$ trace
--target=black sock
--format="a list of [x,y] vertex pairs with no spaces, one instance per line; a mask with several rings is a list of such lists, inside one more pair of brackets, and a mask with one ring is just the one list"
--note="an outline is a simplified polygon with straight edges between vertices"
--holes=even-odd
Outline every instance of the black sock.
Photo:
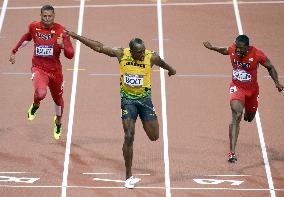
[[56,123],[57,130],[56,133],[59,133],[60,132],[61,124],[62,123],[58,124]]
[[31,110],[31,114],[34,115],[37,110],[39,107],[40,106],[36,106],[34,103],[33,106]]

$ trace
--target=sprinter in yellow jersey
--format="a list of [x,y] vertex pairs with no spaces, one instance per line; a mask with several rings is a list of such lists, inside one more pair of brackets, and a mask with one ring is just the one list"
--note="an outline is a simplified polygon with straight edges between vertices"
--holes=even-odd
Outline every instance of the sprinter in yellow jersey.
[[125,188],[134,188],[135,185],[140,179],[132,177],[132,173],[133,145],[135,130],[135,123],[138,116],[139,115],[143,125],[144,130],[151,141],[156,141],[159,137],[159,126],[156,114],[151,99],[151,69],[154,64],[164,69],[168,70],[168,74],[169,76],[177,74],[175,69],[174,69],[163,60],[155,53],[145,49],[144,43],[141,39],[137,38],[132,39],[129,44],[129,48],[114,48],[108,47],[101,43],[76,34],[76,33],[66,30],[71,37],[78,40],[95,51],[112,57],[116,57],[120,64],[120,83],[121,105],[121,115],[124,132],[123,154],[125,162],[126,172]]

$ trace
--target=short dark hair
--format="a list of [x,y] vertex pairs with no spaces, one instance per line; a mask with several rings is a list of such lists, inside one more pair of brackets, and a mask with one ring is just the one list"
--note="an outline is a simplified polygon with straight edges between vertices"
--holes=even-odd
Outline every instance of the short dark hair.
[[43,7],[42,5],[41,12],[42,13],[44,12],[42,11],[50,10],[54,12],[54,10],[53,6],[49,5],[44,5]]
[[236,38],[236,42],[241,42],[245,44],[247,46],[249,46],[249,40],[248,36],[244,35],[240,35]]
[[134,48],[136,44],[144,45],[144,43],[142,39],[138,38],[134,38],[129,42],[129,46],[132,51],[133,49]]

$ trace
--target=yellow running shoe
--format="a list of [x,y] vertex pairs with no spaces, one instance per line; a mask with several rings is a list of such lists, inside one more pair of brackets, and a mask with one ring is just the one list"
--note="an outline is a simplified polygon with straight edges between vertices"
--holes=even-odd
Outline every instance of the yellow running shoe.
[[30,121],[34,120],[36,116],[36,110],[38,109],[34,108],[33,107],[33,103],[28,110],[27,115],[27,119]]
[[54,124],[53,135],[55,140],[59,140],[61,136],[62,132],[61,124],[59,125],[56,124],[56,116],[54,116]]

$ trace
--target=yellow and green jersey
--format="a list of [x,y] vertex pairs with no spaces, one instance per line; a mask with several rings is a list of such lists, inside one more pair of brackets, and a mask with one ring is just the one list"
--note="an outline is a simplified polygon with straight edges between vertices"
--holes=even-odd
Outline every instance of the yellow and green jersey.
[[120,95],[131,99],[138,99],[147,96],[151,94],[151,63],[150,61],[152,56],[152,52],[148,50],[145,50],[145,57],[143,61],[135,60],[132,57],[130,52],[130,48],[126,48],[125,47],[123,56],[120,62]]

